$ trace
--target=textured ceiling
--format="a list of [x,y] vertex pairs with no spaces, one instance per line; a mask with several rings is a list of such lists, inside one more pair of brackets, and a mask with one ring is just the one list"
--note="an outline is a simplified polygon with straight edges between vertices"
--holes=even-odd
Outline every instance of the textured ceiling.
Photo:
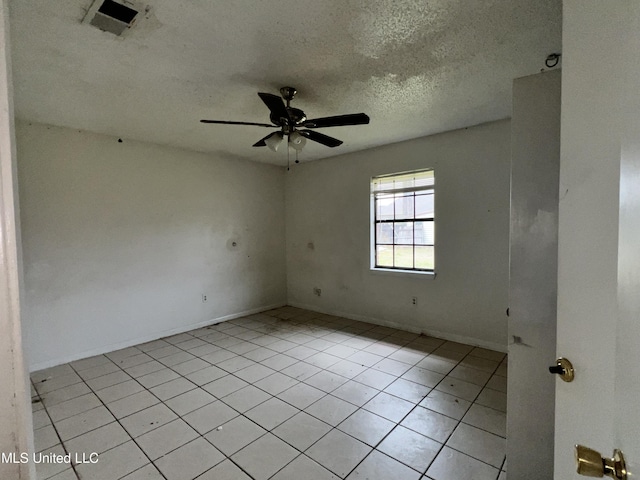
[[547,54],[561,50],[561,2],[557,0],[325,0],[271,1],[148,0],[151,14],[120,38],[80,22],[92,0],[10,0],[10,19],[16,114],[18,118],[208,152],[229,158],[243,158],[282,165],[286,163],[286,148],[276,152],[250,146],[271,131],[265,128],[249,126],[205,125],[198,122],[202,118],[269,123],[268,110],[256,93],[260,91],[278,93],[279,86],[292,85],[300,92],[291,105],[304,110],[309,118],[365,111],[371,118],[370,125],[327,128],[318,131],[345,140],[343,145],[334,149],[308,142],[299,160],[307,161],[499,119],[510,116],[512,79],[541,71]]

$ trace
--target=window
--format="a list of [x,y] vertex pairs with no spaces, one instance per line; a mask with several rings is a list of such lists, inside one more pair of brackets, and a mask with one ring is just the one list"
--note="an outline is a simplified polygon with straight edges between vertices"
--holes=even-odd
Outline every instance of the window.
[[434,272],[434,197],[435,181],[433,169],[374,177],[371,182],[371,194],[373,223],[372,228],[372,268],[389,269],[409,271]]

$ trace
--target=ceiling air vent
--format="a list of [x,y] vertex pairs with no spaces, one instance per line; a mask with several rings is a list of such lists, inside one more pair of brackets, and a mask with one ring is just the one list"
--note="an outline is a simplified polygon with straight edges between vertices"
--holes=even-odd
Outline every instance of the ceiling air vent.
[[128,1],[100,0],[96,0],[89,9],[83,20],[83,23],[88,23],[104,31],[120,36],[135,23],[139,13],[144,10],[140,6]]

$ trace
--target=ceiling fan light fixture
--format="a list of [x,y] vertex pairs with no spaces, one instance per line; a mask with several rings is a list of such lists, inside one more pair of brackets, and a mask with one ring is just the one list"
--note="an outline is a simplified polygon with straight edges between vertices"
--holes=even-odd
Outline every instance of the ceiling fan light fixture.
[[302,151],[306,143],[306,138],[296,131],[293,131],[289,136],[289,146],[298,151]]
[[275,152],[277,151],[279,147],[283,140],[284,136],[282,132],[275,132],[275,133],[268,137],[265,141],[266,144],[269,149]]

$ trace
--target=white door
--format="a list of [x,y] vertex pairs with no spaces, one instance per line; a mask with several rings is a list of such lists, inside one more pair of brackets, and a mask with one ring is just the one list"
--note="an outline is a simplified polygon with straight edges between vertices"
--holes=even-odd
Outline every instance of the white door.
[[569,358],[575,368],[575,381],[568,383],[556,380],[555,462],[554,479],[561,480],[584,478],[575,473],[574,444],[583,444],[611,458],[614,448],[624,452],[632,478],[640,478],[640,1],[565,0],[563,15],[563,53],[559,222],[557,355]]
[[[33,451],[33,430],[28,378],[24,362],[21,337],[19,289],[19,231],[17,209],[17,177],[13,119],[12,84],[8,35],[8,6],[6,0],[0,0],[0,453],[4,455],[14,453],[19,457],[20,453]],[[5,479],[19,478],[25,480],[36,479],[35,465],[31,463],[25,464],[5,462],[0,457],[0,478]]]

